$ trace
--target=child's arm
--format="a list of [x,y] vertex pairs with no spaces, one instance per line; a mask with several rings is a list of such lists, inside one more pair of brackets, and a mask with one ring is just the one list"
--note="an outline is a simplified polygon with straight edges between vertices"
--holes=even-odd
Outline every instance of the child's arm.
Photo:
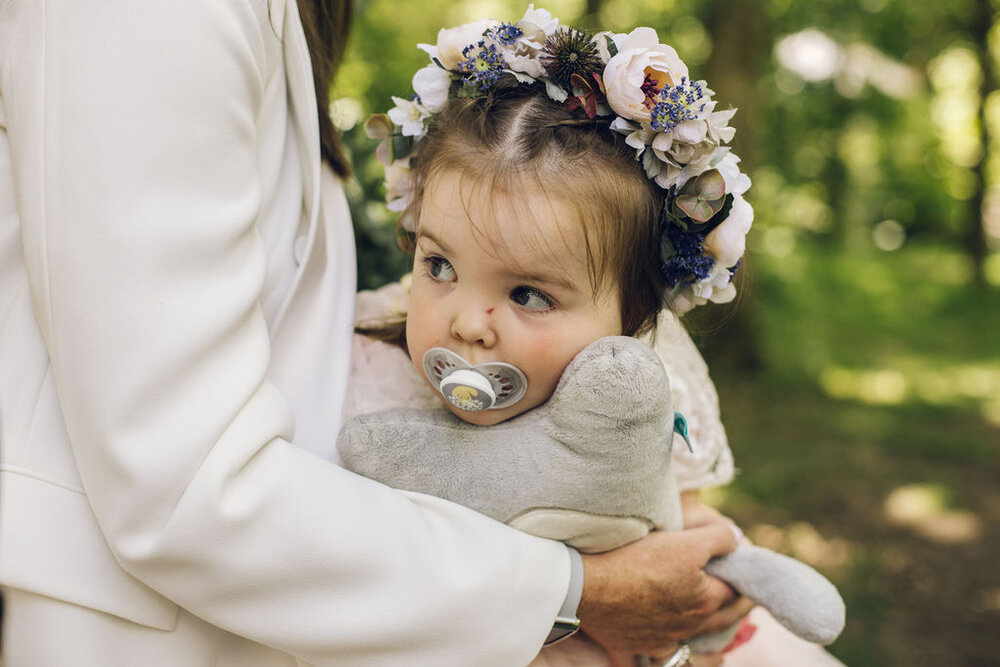
[[718,523],[722,523],[736,530],[735,523],[712,507],[702,504],[699,489],[691,489],[680,492],[684,528],[693,528]]
[[656,333],[645,340],[655,351],[663,363],[669,376],[674,410],[681,412],[687,419],[691,445],[690,449],[678,440],[673,450],[673,474],[681,490],[724,485],[732,480],[734,469],[733,460],[720,416],[718,396],[704,360],[691,338],[675,315],[668,311],[663,311],[658,319]]

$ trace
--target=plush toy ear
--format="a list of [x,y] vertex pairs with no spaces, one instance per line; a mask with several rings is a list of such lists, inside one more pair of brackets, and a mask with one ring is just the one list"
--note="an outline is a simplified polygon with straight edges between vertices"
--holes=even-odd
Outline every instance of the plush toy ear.
[[548,403],[549,418],[556,428],[570,432],[590,434],[600,432],[614,435],[616,447],[629,447],[631,443],[647,448],[648,442],[635,442],[629,437],[632,433],[654,429],[661,433],[672,434],[671,394],[666,370],[654,351],[645,343],[630,337],[614,336],[600,339],[584,348],[568,365]]

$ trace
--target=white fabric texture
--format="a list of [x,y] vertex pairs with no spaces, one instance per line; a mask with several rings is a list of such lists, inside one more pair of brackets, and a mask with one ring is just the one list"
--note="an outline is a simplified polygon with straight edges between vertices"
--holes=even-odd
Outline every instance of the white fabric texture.
[[[166,645],[186,643],[178,623],[207,623],[313,664],[524,664],[544,639],[567,590],[569,561],[564,545],[528,536],[449,502],[388,489],[316,457],[332,458],[347,378],[354,296],[353,240],[343,187],[321,163],[313,81],[296,3],[283,0],[155,0],[142,3],[18,0],[0,3],[0,585],[87,609],[97,623],[103,614],[170,634]],[[68,651],[95,636],[59,636]]]

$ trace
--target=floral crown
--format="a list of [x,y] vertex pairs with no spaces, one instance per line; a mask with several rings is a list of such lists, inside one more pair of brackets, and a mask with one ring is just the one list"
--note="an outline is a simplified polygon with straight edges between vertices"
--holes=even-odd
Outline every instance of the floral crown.
[[416,192],[410,161],[413,148],[426,134],[430,118],[443,109],[449,97],[477,98],[485,95],[507,74],[522,84],[543,86],[548,97],[598,122],[607,121],[608,130],[625,135],[647,177],[667,192],[662,215],[661,272],[669,288],[668,298],[678,313],[710,301],[720,303],[732,301],[736,291],[732,281],[745,250],[745,238],[753,219],[753,210],[742,196],[750,186],[750,179],[738,169],[739,158],[726,146],[736,132],[728,125],[736,109],[717,111],[712,92],[703,81],[691,81],[687,67],[671,46],[660,44],[654,28],[640,27],[628,34],[594,33],[562,26],[548,11],[531,6],[517,23],[483,20],[439,31],[436,45],[418,44],[432,60],[411,79],[415,95],[409,100],[393,96],[394,108],[385,115],[372,116],[367,125],[369,137],[383,140],[376,153],[386,168],[387,208],[404,214],[400,222],[406,231],[415,231],[409,210]]

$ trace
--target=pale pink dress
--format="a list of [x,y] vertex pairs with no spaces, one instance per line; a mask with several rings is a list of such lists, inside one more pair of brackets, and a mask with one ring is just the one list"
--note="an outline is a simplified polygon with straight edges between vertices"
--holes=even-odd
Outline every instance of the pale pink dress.
[[[673,470],[681,490],[704,488],[728,483],[734,476],[733,459],[719,413],[718,397],[702,356],[678,320],[669,312],[659,318],[655,340],[649,341],[663,361],[669,374],[675,408],[687,417],[693,452],[682,445],[673,448]],[[444,410],[441,400],[426,384],[401,348],[355,334],[353,342],[350,379],[344,406],[344,421],[361,414],[394,407]],[[841,663],[820,647],[800,639],[781,626],[765,610],[757,608],[751,612],[750,621],[758,628],[751,640],[726,654],[724,665],[728,667],[843,667]],[[408,307],[407,284],[407,278],[377,290],[358,293],[355,320],[357,326],[370,326],[404,319]],[[610,665],[608,657],[602,649],[581,634],[539,652],[530,667],[602,667]]]

